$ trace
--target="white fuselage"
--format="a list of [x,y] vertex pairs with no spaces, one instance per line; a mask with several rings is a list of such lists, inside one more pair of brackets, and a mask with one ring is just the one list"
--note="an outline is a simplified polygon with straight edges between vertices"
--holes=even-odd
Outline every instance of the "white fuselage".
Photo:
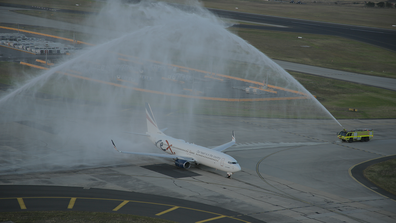
[[204,147],[190,143],[183,141],[185,140],[177,139],[173,138],[164,134],[148,133],[151,141],[160,149],[169,154],[184,157],[191,157],[197,164],[201,164],[224,171],[232,173],[242,170],[237,162],[234,158],[224,153]]

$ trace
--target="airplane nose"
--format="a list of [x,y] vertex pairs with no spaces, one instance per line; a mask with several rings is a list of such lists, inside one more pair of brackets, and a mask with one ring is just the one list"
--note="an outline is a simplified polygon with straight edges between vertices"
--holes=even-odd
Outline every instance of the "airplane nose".
[[241,171],[241,168],[239,164],[237,164],[236,169],[238,169],[234,172]]

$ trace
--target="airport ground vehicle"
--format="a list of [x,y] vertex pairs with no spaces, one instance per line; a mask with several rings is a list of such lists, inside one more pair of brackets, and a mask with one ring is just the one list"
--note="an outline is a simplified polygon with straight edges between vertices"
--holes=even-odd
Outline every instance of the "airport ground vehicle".
[[348,131],[349,130],[344,129],[341,131],[337,133],[339,139],[340,139],[344,142],[348,142],[350,143],[354,141],[359,141],[366,142],[373,138],[373,133],[374,133],[373,129],[363,128],[358,128],[360,129],[356,129]]

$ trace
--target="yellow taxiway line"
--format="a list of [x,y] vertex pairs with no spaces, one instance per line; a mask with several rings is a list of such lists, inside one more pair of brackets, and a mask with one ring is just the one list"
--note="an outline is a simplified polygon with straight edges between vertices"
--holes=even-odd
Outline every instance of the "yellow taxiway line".
[[24,197],[26,198],[18,197],[8,197],[0,198],[0,200],[12,200],[17,199],[18,202],[21,209],[27,209],[23,199],[70,199],[69,204],[67,209],[72,209],[77,200],[85,200],[108,201],[122,201],[117,207],[112,210],[117,211],[129,203],[156,205],[170,208],[166,210],[158,213],[157,212],[156,216],[160,216],[178,209],[187,210],[216,215],[216,217],[210,218],[203,220],[195,222],[198,223],[202,223],[212,221],[223,218],[228,218],[237,221],[246,223],[250,223],[250,222],[233,216],[229,216],[209,211],[193,208],[181,206],[176,206],[169,204],[160,203],[143,201],[131,200],[125,200],[110,198],[103,198],[81,197],[56,197],[45,196],[41,197]]
[[27,209],[25,204],[23,200],[23,198],[17,198],[17,200],[19,204],[21,209]]
[[71,198],[68,206],[68,209],[73,209],[74,205],[76,201],[76,198]]
[[20,64],[25,65],[36,68],[46,70],[48,70],[48,68],[36,65],[24,62],[21,61]]
[[268,92],[277,94],[277,92],[270,89],[266,89],[250,86],[248,87],[254,89],[255,89]]
[[167,213],[177,209],[179,208],[179,206],[175,206],[169,209],[156,214],[156,216],[159,216]]
[[204,78],[209,78],[221,81],[223,81],[223,79],[214,77],[212,76],[205,75]]
[[[82,44],[91,45],[89,46],[94,46],[94,44],[92,44],[80,41],[76,41],[72,39],[57,36],[41,33],[31,31],[23,30],[15,28],[0,26],[1,29],[5,29],[12,30],[29,33],[39,35],[55,38],[77,43]],[[197,69],[180,66],[172,64],[165,64],[161,62],[152,60],[147,60],[150,62],[181,68],[184,72],[189,71],[195,71],[206,74],[211,74],[211,72],[209,72]],[[216,74],[216,76],[224,77],[226,78],[233,79],[249,83],[256,84],[262,86],[264,86],[264,84],[260,82],[248,80],[246,79],[236,77],[220,74]],[[309,94],[276,86],[272,85],[267,85],[267,86],[272,88],[290,92],[302,95],[309,97]],[[130,58],[133,58],[137,60],[141,60],[140,58],[128,55],[117,53],[118,55]],[[117,58],[120,60],[126,61],[130,61],[130,60],[123,59],[121,58]],[[132,62],[141,64],[141,62],[135,61],[131,61]],[[24,51],[23,52],[29,53],[31,52]],[[16,48],[12,48],[10,49],[14,49]]]
[[[172,64],[165,64],[161,62],[152,60],[147,60],[150,62],[164,65],[168,65],[170,66],[197,72],[205,74],[206,76],[209,75],[213,74],[213,73],[197,69],[186,67],[181,66]],[[214,74],[217,76],[240,81],[258,85],[260,86],[264,86],[264,83],[256,81],[249,80],[237,77],[221,74]],[[280,87],[273,85],[267,85],[268,87],[285,91],[302,95],[310,97],[308,96],[310,95],[302,92],[301,92]],[[137,57],[118,53],[118,55],[126,57],[135,59],[136,60],[141,60]],[[124,61],[128,61],[136,63],[139,63],[136,61],[129,60],[118,58]]]
[[202,223],[215,220],[220,219],[225,217],[227,216],[222,215],[212,218],[200,221],[196,222],[197,223]]
[[36,58],[36,62],[42,63],[45,64],[52,66],[54,65],[54,63],[50,63],[43,60],[37,59]]
[[113,211],[117,211],[121,208],[128,203],[130,202],[126,200],[125,200],[115,208],[114,207]]
[[12,200],[17,199],[21,209],[27,209],[24,203],[23,199],[70,199],[68,209],[71,209],[71,203],[73,203],[73,208],[76,200],[86,200],[109,201],[122,201],[117,207],[112,210],[117,211],[123,207],[128,203],[146,204],[170,207],[170,208],[155,215],[159,216],[177,209],[181,209],[195,211],[209,214],[216,215],[216,217],[211,218],[195,222],[198,223],[202,223],[212,221],[223,218],[227,218],[246,223],[251,223],[248,221],[231,216],[224,215],[217,213],[209,211],[193,208],[181,206],[176,206],[169,204],[160,203],[143,201],[133,200],[126,200],[107,198],[99,198],[77,197],[58,197],[44,196],[42,197],[27,197],[23,198],[11,197],[0,198],[0,200]]

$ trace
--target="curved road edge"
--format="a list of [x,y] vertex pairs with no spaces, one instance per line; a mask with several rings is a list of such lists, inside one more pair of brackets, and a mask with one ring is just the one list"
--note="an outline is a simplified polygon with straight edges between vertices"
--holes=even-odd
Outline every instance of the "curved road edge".
[[170,197],[133,192],[105,189],[76,187],[56,186],[22,185],[0,185],[0,212],[23,211],[52,211],[56,210],[67,211],[67,210],[105,212],[128,214],[158,218],[179,222],[209,222],[221,219],[220,222],[237,222],[241,223],[264,222],[252,217],[219,207],[204,204],[188,200]]
[[393,194],[383,189],[366,178],[363,173],[365,169],[372,165],[392,159],[396,158],[396,155],[389,155],[391,156],[387,156],[373,159],[362,162],[351,167],[348,171],[350,176],[356,181],[363,186],[372,191],[382,196],[390,199],[394,201],[396,201],[396,195]]

